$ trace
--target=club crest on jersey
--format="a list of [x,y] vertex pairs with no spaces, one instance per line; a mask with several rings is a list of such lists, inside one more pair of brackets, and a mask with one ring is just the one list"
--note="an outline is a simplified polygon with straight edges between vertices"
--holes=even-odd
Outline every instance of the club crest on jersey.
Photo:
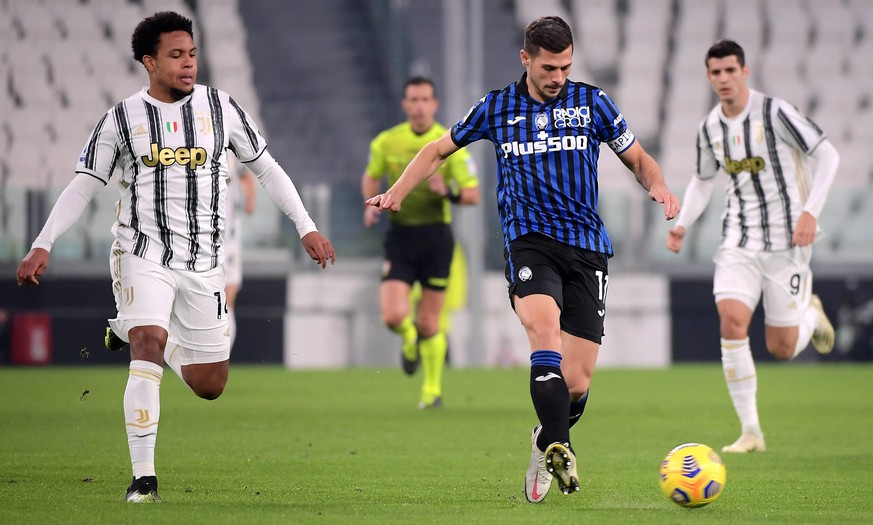
[[525,266],[520,268],[518,272],[518,276],[520,280],[526,282],[532,280],[532,271],[529,267]]
[[198,131],[202,134],[207,135],[212,133],[212,120],[210,114],[206,112],[195,112],[195,119]]
[[549,123],[549,118],[547,112],[539,112],[535,117],[534,121],[537,129],[541,131],[545,130]]
[[141,159],[144,165],[148,167],[154,167],[159,164],[163,166],[169,166],[173,164],[188,165],[189,169],[194,169],[205,164],[208,156],[207,151],[201,147],[190,148],[186,147],[181,147],[174,149],[166,147],[159,150],[157,143],[151,143],[151,156],[142,155]]

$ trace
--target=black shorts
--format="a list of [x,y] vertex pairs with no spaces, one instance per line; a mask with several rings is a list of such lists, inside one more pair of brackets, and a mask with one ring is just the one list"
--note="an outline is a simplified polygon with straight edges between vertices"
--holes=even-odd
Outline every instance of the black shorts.
[[411,285],[416,281],[420,282],[422,287],[437,290],[446,290],[454,249],[454,239],[450,224],[434,224],[436,225],[404,226],[391,225],[384,240],[385,260],[383,264],[382,280],[401,280]]
[[554,298],[561,311],[560,323],[562,331],[600,344],[604,333],[605,302],[608,282],[607,255],[567,245],[542,234],[533,233],[522,236],[511,242],[505,253],[506,265],[505,275],[509,285],[509,296],[514,308],[514,296],[523,297],[534,294],[543,294]]

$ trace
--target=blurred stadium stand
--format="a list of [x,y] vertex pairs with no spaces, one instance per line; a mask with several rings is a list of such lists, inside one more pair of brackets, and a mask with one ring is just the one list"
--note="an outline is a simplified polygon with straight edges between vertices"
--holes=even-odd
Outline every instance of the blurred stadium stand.
[[[681,194],[694,170],[696,126],[715,102],[705,78],[703,56],[710,43],[723,36],[735,39],[746,48],[752,86],[794,103],[825,130],[842,156],[840,171],[820,220],[825,235],[817,244],[813,265],[817,273],[873,275],[873,88],[873,1],[863,0],[457,0],[484,6],[482,91],[462,94],[464,110],[445,111],[451,56],[445,34],[448,0],[298,0],[283,3],[268,0],[0,0],[0,265],[12,269],[28,249],[58,194],[71,178],[76,159],[94,123],[112,105],[147,83],[142,67],[131,58],[129,39],[136,22],[158,10],[172,9],[192,17],[201,54],[199,81],[229,91],[259,122],[274,154],[296,182],[313,216],[345,258],[365,258],[364,269],[381,253],[381,231],[362,228],[359,177],[366,164],[368,143],[377,132],[403,119],[398,105],[403,80],[412,73],[434,77],[444,104],[437,119],[450,126],[482,92],[507,86],[523,73],[518,58],[524,26],[537,15],[560,14],[573,26],[577,47],[572,78],[601,86],[614,98],[643,144],[659,160],[671,189]],[[716,190],[711,207],[691,231],[683,253],[677,256],[664,249],[667,224],[616,157],[606,150],[601,157],[601,212],[616,246],[615,269],[682,275],[709,276],[712,255],[719,241],[723,196]],[[288,272],[289,246],[297,246],[293,227],[270,202],[265,202],[243,221],[246,273],[276,275]],[[81,221],[57,242],[53,255],[90,275],[104,275],[116,192],[109,188],[100,194]],[[502,272],[501,244],[492,191],[484,191],[483,234],[487,270]],[[494,187],[494,155],[484,145],[479,168],[485,190]],[[57,264],[52,271],[61,275],[68,264]]]

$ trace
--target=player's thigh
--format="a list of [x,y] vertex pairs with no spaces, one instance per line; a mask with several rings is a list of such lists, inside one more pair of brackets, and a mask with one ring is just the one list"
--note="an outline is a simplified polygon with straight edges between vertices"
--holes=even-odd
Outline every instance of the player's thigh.
[[763,274],[757,258],[760,252],[754,252],[737,248],[729,248],[721,247],[714,256],[715,270],[713,282],[713,294],[717,303],[724,300],[731,299],[739,301],[746,305],[750,311],[754,311],[761,296],[763,287]]
[[133,255],[114,245],[112,249],[110,261],[113,293],[116,303],[117,315],[115,319],[110,320],[110,325],[115,333],[128,342],[130,328],[141,326],[156,326],[169,330],[176,289],[176,283],[170,270],[158,264]]
[[504,255],[506,260],[505,275],[509,285],[508,290],[510,302],[527,334],[532,350],[549,349],[560,351],[561,344],[560,333],[560,318],[564,300],[561,273],[560,256],[552,239],[536,234],[528,234],[510,242]]
[[564,283],[564,304],[561,315],[561,330],[573,336],[600,344],[604,333],[604,321],[606,313],[606,299],[609,280],[607,258],[605,254],[569,247],[571,265],[567,268]]
[[763,302],[766,325],[776,327],[790,327],[799,325],[810,302],[812,285],[812,276],[809,264],[809,250],[802,248],[791,249],[767,254],[762,259],[762,263],[764,274]]
[[560,352],[562,344],[560,324],[560,309],[552,296],[539,293],[533,293],[522,297],[515,296],[513,305],[520,322],[524,328],[529,341],[531,353],[537,350],[552,350]]
[[409,297],[412,286],[405,280],[391,279],[381,281],[379,292],[380,296],[380,306],[383,319],[390,324],[398,324],[410,313],[410,304]]
[[206,272],[188,272],[176,271],[179,284],[171,320],[170,334],[182,353],[184,365],[199,363],[215,363],[228,360],[230,352],[229,318],[226,306],[224,273],[222,266]]

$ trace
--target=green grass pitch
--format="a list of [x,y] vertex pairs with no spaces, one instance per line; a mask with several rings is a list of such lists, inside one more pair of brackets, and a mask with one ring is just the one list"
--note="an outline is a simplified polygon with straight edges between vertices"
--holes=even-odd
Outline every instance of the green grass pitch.
[[523,478],[529,457],[529,432],[535,420],[528,393],[528,371],[521,369],[471,369],[446,371],[444,409],[421,411],[416,408],[420,377],[407,378],[397,369],[361,369],[325,372],[288,371],[279,367],[232,366],[228,388],[220,399],[210,402],[196,398],[168,368],[164,376],[157,461],[162,504],[134,506],[122,501],[131,474],[121,413],[126,368],[90,366],[0,369],[0,524],[96,523],[503,523],[872,523],[873,514],[873,367],[867,365],[760,364],[758,398],[769,451],[751,455],[722,455],[727,465],[727,486],[719,501],[701,509],[685,510],[668,501],[658,489],[657,474],[661,459],[673,446],[694,440],[718,449],[740,433],[718,364],[675,366],[666,370],[598,370],[586,414],[571,434],[580,460],[581,491],[565,497],[555,487],[541,505],[529,505],[523,495]]

